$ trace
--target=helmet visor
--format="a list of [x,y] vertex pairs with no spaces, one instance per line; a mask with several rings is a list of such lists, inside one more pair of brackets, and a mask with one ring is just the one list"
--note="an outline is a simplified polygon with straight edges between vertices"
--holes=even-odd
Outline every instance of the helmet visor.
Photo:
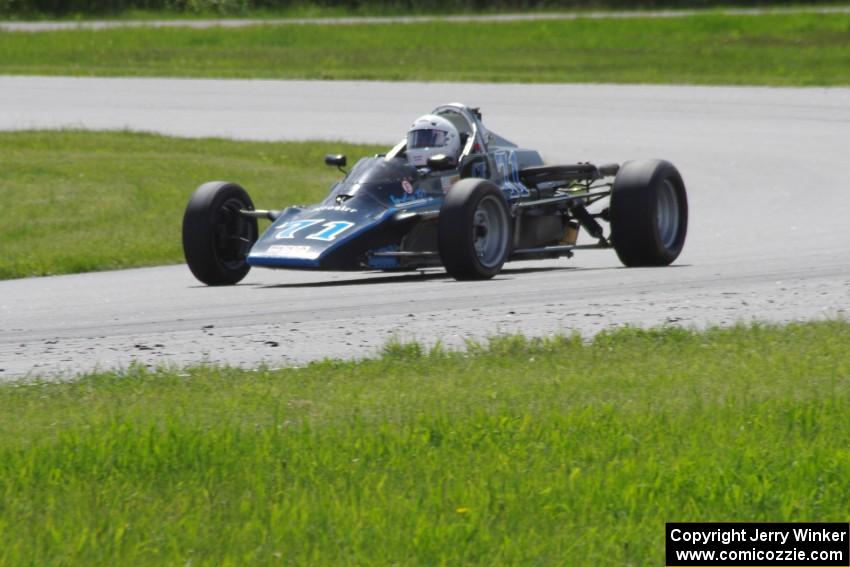
[[412,149],[440,147],[446,145],[447,134],[445,131],[432,129],[423,129],[419,130],[413,130],[408,133],[407,148]]

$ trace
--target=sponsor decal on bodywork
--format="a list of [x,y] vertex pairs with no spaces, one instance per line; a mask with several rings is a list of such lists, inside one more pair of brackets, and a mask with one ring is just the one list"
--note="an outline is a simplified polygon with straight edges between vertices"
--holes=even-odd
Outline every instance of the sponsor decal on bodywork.
[[389,198],[394,205],[406,204],[406,205],[420,200],[425,201],[434,199],[422,188],[418,188],[411,194],[406,193],[401,196],[390,195]]
[[266,254],[270,256],[281,257],[310,258],[315,257],[315,254],[310,246],[288,245],[272,245],[266,250]]
[[340,212],[349,213],[355,213],[359,211],[355,208],[348,207],[344,205],[324,205],[312,208],[311,211],[317,211],[315,212],[324,211]]

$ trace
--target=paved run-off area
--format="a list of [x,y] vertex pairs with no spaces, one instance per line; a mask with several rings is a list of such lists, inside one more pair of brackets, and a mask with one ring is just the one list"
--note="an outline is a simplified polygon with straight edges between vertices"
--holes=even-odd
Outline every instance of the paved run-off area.
[[[253,271],[241,286],[221,289],[199,287],[183,266],[0,282],[0,379],[35,374],[69,373],[131,364],[218,362],[251,366],[263,361],[273,366],[325,357],[368,356],[394,335],[459,346],[464,339],[517,331],[535,335],[577,330],[587,334],[611,325],[708,325],[756,319],[773,321],[842,316],[850,309],[850,208],[846,145],[850,135],[850,89],[794,89],[405,83],[5,78],[0,78],[0,129],[72,127],[147,130],[183,136],[219,136],[246,139],[340,139],[391,144],[401,137],[410,121],[440,102],[458,100],[482,107],[487,126],[520,144],[541,149],[551,161],[611,161],[663,157],[680,167],[690,191],[691,225],[688,243],[675,268],[622,270],[613,252],[583,252],[571,260],[509,264],[502,275],[491,282],[455,283],[437,270],[423,276]],[[257,203],[275,208],[286,203]]]

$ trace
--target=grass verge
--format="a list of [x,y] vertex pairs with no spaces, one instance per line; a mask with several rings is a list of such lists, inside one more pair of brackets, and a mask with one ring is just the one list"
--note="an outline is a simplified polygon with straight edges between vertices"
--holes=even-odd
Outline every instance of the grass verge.
[[323,164],[323,156],[330,152],[347,153],[350,159],[377,152],[383,148],[329,142],[297,143],[239,142],[215,139],[182,139],[156,135],[124,132],[39,131],[35,132],[0,133],[0,164],[3,205],[0,209],[0,279],[174,263],[182,260],[181,229],[182,215],[191,192],[203,182],[218,179],[237,181],[248,189],[257,206],[277,208],[291,204],[319,202],[339,173]]
[[444,80],[452,81],[664,83],[756,85],[850,85],[850,15],[797,14],[730,17],[710,14],[685,18],[484,23],[446,23],[333,26],[263,26],[234,29],[135,29],[58,31],[35,34],[16,32],[0,33],[0,74],[219,77],[246,78],[317,79]]
[[680,330],[623,330],[597,335],[589,344],[577,337],[540,340],[506,337],[463,353],[425,352],[417,345],[390,345],[382,358],[354,363],[322,362],[300,369],[255,372],[202,368],[182,373],[134,369],[122,375],[101,374],[70,383],[0,385],[0,564],[40,564],[335,564],[484,564],[650,565],[662,562],[664,521],[846,521],[850,471],[848,405],[850,401],[850,322],[835,321],[778,327],[759,326],[691,332]]

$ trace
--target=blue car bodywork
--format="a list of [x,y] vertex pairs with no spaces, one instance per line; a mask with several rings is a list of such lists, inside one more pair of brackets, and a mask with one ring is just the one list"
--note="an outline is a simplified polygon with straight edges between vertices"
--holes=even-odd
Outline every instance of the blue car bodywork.
[[447,191],[460,179],[471,177],[491,180],[500,187],[509,204],[528,197],[532,192],[521,180],[520,173],[523,169],[544,164],[537,152],[519,148],[514,144],[486,130],[477,111],[460,104],[439,106],[431,112],[448,118],[457,126],[464,140],[464,149],[456,167],[440,171],[413,167],[404,156],[404,141],[385,155],[363,158],[331,190],[325,200],[313,206],[289,207],[281,212],[253,246],[247,258],[249,265],[274,268],[351,269],[406,269],[440,264],[435,254],[433,231],[416,224],[435,222]]

